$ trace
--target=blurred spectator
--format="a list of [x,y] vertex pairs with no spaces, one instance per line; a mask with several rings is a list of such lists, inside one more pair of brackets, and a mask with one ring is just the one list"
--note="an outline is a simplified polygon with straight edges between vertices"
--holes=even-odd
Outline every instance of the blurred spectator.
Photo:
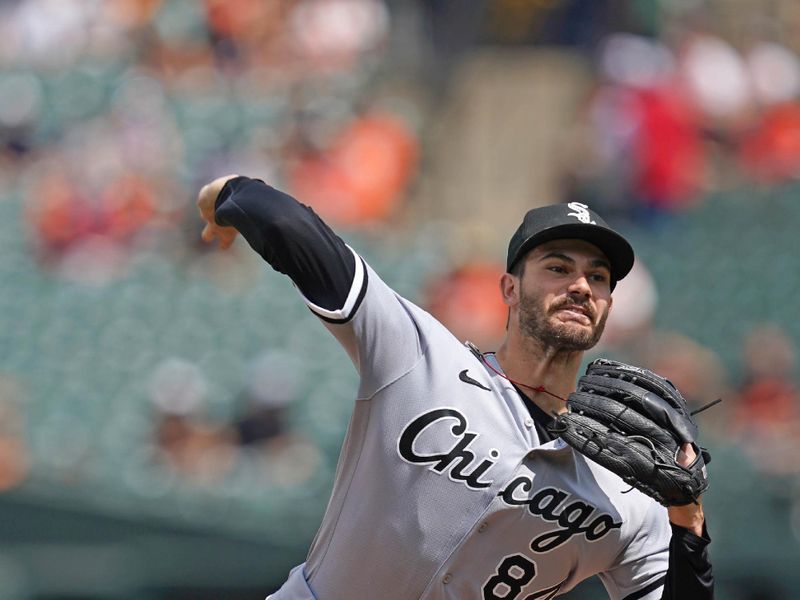
[[800,447],[800,388],[795,377],[796,351],[793,342],[776,324],[768,323],[752,329],[743,343],[743,369],[738,391],[737,425],[742,441],[759,466],[777,473],[800,473],[796,458]]
[[704,120],[707,128],[714,130],[740,130],[740,124],[749,118],[754,108],[754,93],[747,67],[743,57],[731,44],[719,37],[706,32],[690,33],[680,47],[678,60],[680,67],[681,82]]
[[244,446],[264,444],[272,440],[279,440],[290,432],[287,420],[287,410],[299,394],[300,375],[298,366],[292,358],[281,353],[268,352],[254,360],[248,368],[248,377],[240,402],[243,406],[243,415],[236,425],[239,436],[239,443]]
[[[68,279],[99,285],[107,283],[125,272],[129,253],[139,235],[165,215],[158,210],[155,188],[148,179],[132,171],[111,174],[96,187],[88,181],[77,179],[66,165],[55,163],[53,168],[42,172],[39,180],[34,183],[27,198],[26,214],[33,236],[32,242],[43,265],[50,267]],[[162,193],[169,189],[161,185]]]
[[745,57],[754,97],[761,111],[752,120],[752,125],[743,133],[739,150],[739,159],[749,175],[757,182],[766,185],[779,184],[800,176],[800,105],[797,100],[800,95],[800,60],[795,53],[783,45],[770,41],[757,41],[749,50]]
[[463,341],[471,341],[483,349],[495,349],[502,338],[508,316],[508,308],[503,301],[499,286],[500,279],[505,270],[502,265],[478,261],[464,263],[444,275],[437,275],[428,284],[424,293],[424,303],[427,309],[459,339]]
[[198,483],[209,483],[220,482],[232,469],[235,463],[235,435],[229,428],[210,419],[205,412],[208,392],[208,384],[200,369],[195,364],[180,358],[170,358],[163,361],[156,369],[150,381],[150,395],[154,411],[154,440],[159,463],[191,481]]
[[642,205],[660,212],[672,213],[683,210],[699,200],[702,189],[705,164],[705,153],[701,143],[700,133],[691,110],[682,97],[669,87],[657,89],[635,91],[631,97],[634,123],[638,133],[633,140],[633,156],[636,166],[633,184],[633,193]]
[[256,53],[261,46],[262,52],[269,52],[269,45],[275,38],[288,4],[282,1],[264,2],[257,0],[204,0],[207,23],[216,57],[225,63],[246,65],[251,53]]
[[255,65],[277,63],[285,75],[302,79],[332,72],[346,72],[357,67],[365,57],[371,58],[385,44],[389,29],[389,14],[384,2],[377,0],[313,0],[264,2],[259,0],[205,0],[205,18],[215,56],[223,67],[230,66],[247,69]]
[[[358,226],[386,220],[396,209],[417,165],[417,141],[405,123],[390,113],[375,110],[354,119],[355,108],[368,94],[368,74],[375,68],[390,31],[388,10],[383,0],[348,0],[163,2],[159,0],[106,0],[91,5],[47,0],[22,0],[0,8],[0,60],[18,67],[0,77],[0,180],[22,178],[31,243],[43,265],[67,279],[100,286],[125,275],[137,256],[168,246],[195,191],[194,181],[257,164],[268,181],[293,180],[301,198],[316,205],[330,220]],[[37,158],[19,172],[20,158],[28,153]]]
[[389,13],[384,3],[379,0],[300,0],[293,8],[288,21],[295,51],[322,70],[348,68],[360,57],[366,54],[375,52],[385,42],[388,31]]
[[89,201],[63,167],[56,165],[40,178],[30,192],[27,209],[28,217],[44,260],[46,264],[64,252],[79,240],[92,233],[94,226],[94,218],[93,209]]
[[770,41],[758,41],[748,51],[745,58],[755,97],[760,106],[767,107],[781,104],[797,99],[800,95],[800,60],[795,52],[783,45]]
[[266,472],[265,484],[289,487],[301,485],[311,479],[321,465],[321,458],[315,445],[293,430],[289,421],[291,406],[300,396],[301,366],[285,353],[267,352],[252,362],[248,370],[248,378],[241,399],[242,413],[235,425],[240,447],[251,456],[261,461]]
[[347,125],[336,137],[326,150],[301,157],[289,174],[289,185],[294,195],[315,208],[323,218],[337,224],[352,227],[366,226],[384,221],[394,214],[416,168],[418,150],[417,141],[405,123],[391,114],[373,112],[364,115]]
[[760,118],[756,127],[743,138],[740,150],[740,161],[754,180],[765,185],[775,185],[800,177],[800,103],[791,102],[768,107]]
[[681,34],[654,40],[627,33],[610,33],[599,46],[597,84],[588,99],[566,167],[567,196],[596,206],[607,214],[633,217],[644,224],[659,216],[685,210],[700,200],[705,189],[739,184],[745,176],[762,185],[776,185],[800,177],[800,59],[794,51],[775,41],[756,38],[744,52],[724,37],[693,26],[681,28]]
[[706,156],[697,119],[684,90],[678,85],[674,54],[662,43],[628,34],[612,34],[602,46],[600,62],[606,82],[598,85],[584,111],[585,125],[579,136],[577,157],[568,168],[572,188],[569,192],[571,197],[597,206],[604,214],[635,217],[646,222],[659,215],[683,210],[698,200],[704,184]]
[[6,61],[19,63],[40,61],[52,66],[68,65],[75,62],[87,45],[86,33],[92,11],[89,5],[75,0],[27,0],[13,3],[3,9],[2,44],[2,54]]
[[747,335],[742,348],[743,367],[740,385],[742,417],[748,422],[779,423],[798,416],[797,389],[795,377],[796,351],[793,342],[780,327],[772,323],[766,323],[753,328]]
[[[35,170],[28,179],[25,212],[31,235],[31,242],[41,262],[67,278],[90,283],[103,284],[125,273],[129,258],[147,232],[166,227],[174,235],[185,200],[179,196],[184,192],[175,185],[174,162],[180,158],[179,147],[167,139],[173,133],[171,120],[157,113],[158,91],[134,74],[132,79],[121,83],[113,117],[95,119],[82,129],[70,131],[59,144],[51,145],[35,165]],[[148,104],[154,110],[147,118],[130,110],[130,97],[122,99],[138,90],[142,104]]]

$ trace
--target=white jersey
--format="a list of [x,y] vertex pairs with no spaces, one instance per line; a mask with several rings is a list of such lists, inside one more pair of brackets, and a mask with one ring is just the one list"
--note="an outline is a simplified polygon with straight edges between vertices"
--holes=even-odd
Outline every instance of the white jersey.
[[329,311],[308,303],[350,355],[360,375],[358,396],[341,453],[329,506],[304,564],[293,570],[287,582],[270,600],[488,600],[546,600],[562,594],[592,575],[599,575],[612,599],[660,599],[671,533],[666,509],[558,440],[541,443],[529,411],[511,383],[493,371],[428,313],[394,292],[357,256],[356,271],[348,299],[340,311]]

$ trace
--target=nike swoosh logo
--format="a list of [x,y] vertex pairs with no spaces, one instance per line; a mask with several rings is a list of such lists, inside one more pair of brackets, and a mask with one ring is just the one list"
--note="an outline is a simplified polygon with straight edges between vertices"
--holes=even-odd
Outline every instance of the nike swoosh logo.
[[468,370],[466,369],[459,372],[459,379],[463,382],[473,385],[487,391],[491,391],[491,388],[485,386],[478,381],[472,378],[468,374]]

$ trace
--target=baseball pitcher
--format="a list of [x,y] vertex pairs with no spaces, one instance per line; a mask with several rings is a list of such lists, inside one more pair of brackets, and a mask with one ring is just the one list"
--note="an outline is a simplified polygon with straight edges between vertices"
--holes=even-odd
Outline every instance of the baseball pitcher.
[[612,600],[713,599],[713,577],[707,554],[708,538],[700,497],[706,486],[707,453],[697,445],[697,428],[679,392],[667,381],[646,370],[606,360],[595,361],[579,379],[582,353],[597,343],[612,305],[612,289],[631,269],[634,258],[630,244],[584,204],[551,205],[529,211],[509,243],[507,267],[498,288],[510,310],[506,338],[495,354],[461,342],[429,314],[395,292],[308,207],[260,180],[228,175],[204,186],[197,202],[206,224],[202,237],[228,248],[238,233],[276,270],[290,277],[307,305],[345,349],[359,374],[360,382],[327,510],[306,559],[269,600],[550,600],[570,590],[582,580],[598,574]]

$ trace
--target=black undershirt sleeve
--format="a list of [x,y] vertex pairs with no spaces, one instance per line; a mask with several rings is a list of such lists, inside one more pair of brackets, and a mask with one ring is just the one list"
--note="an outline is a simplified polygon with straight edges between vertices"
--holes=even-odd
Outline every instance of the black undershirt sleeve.
[[[670,542],[668,569],[663,579],[653,582],[652,586],[648,586],[628,596],[623,600],[638,600],[664,585],[661,600],[714,600],[714,583],[712,569],[708,556],[708,545],[711,541],[704,523],[702,537],[697,536],[683,527],[670,523],[672,534]],[[548,426],[554,420],[542,410],[516,386],[515,387],[533,418],[541,443],[546,443],[555,438]]]
[[217,225],[235,227],[254,250],[277,271],[289,276],[308,301],[326,310],[341,309],[351,290],[356,269],[356,257],[341,239],[327,226],[311,208],[300,203],[289,195],[267,185],[263,181],[246,177],[237,177],[227,182],[218,195],[215,206],[215,218]]
[[712,568],[708,556],[708,545],[711,541],[704,522],[703,529],[703,535],[699,537],[682,527],[671,524],[672,534],[669,550],[669,564],[662,596],[662,600],[712,600],[714,596],[714,582]]

